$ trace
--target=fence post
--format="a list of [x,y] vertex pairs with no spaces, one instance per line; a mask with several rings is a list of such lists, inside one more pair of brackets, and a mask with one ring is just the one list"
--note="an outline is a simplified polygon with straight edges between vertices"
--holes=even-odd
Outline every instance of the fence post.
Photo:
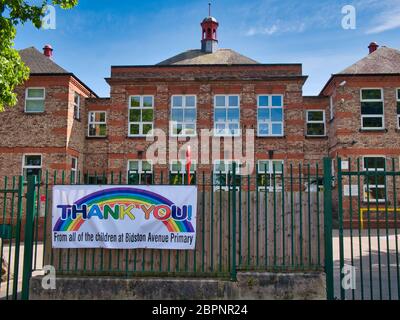
[[334,288],[333,265],[333,256],[332,233],[332,160],[326,157],[324,160],[324,229],[325,251],[325,262],[326,284],[326,291],[328,300],[334,300]]
[[22,281],[22,300],[29,300],[29,282],[31,277],[32,271],[33,237],[33,230],[35,211],[36,192],[37,178],[36,176],[29,176],[28,179],[27,193],[26,200],[26,213],[24,247],[23,276]]
[[233,172],[232,176],[233,182],[232,205],[232,213],[233,211],[232,218],[232,260],[231,279],[232,281],[236,281],[236,250],[236,162],[233,162]]

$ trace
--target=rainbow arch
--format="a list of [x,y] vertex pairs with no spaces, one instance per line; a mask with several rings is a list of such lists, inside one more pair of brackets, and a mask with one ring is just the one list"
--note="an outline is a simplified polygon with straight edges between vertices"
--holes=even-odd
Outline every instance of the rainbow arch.
[[[89,207],[95,204],[101,206],[108,205],[112,206],[116,204],[124,204],[129,205],[133,204],[140,205],[142,204],[147,205],[163,205],[172,206],[174,203],[158,194],[144,190],[135,188],[119,187],[120,188],[115,188],[98,191],[88,195],[76,201],[74,205],[80,206],[85,204]],[[65,220],[59,218],[54,226],[53,231],[66,232],[77,232],[86,221],[80,215],[74,221],[70,216]],[[188,220],[182,221],[177,221],[171,218],[164,221],[161,221],[171,233],[176,232],[181,232],[185,233],[194,232],[193,224]]]

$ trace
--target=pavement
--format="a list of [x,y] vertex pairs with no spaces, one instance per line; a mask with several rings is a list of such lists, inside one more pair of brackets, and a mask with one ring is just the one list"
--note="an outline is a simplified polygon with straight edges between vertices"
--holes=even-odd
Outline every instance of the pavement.
[[[350,230],[344,230],[343,244],[344,250],[344,265],[354,265],[356,278],[354,289],[349,288],[343,292],[346,299],[354,299],[379,300],[400,299],[400,270],[398,265],[400,258],[396,251],[396,236],[394,230],[389,230],[386,236],[386,230],[380,230],[379,238],[377,230],[371,230],[369,235],[367,230],[363,230],[359,236],[358,230],[354,230],[352,238],[350,235]],[[334,275],[334,291],[335,297],[340,298],[340,273],[339,234],[338,230],[333,230]],[[41,274],[40,269],[42,267],[43,255],[43,244],[38,243],[34,250],[33,266],[37,271],[33,271],[33,275]],[[6,282],[0,283],[0,300],[10,298],[12,294],[13,279],[10,279],[8,287]],[[4,243],[3,256],[8,262],[11,257],[10,269],[13,276],[15,246],[12,245],[11,256],[9,244]],[[24,246],[22,245],[20,251],[19,269],[18,278],[18,292],[20,293],[22,286],[22,277]],[[400,251],[400,234],[397,238],[398,251]]]

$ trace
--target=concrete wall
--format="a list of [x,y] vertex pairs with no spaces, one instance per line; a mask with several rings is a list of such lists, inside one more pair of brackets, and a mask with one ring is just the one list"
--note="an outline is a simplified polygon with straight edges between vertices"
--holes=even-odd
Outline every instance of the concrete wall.
[[236,282],[214,279],[188,279],[166,278],[134,278],[130,279],[97,277],[87,278],[83,277],[77,278],[57,277],[56,290],[43,290],[42,285],[42,276],[32,278],[30,286],[30,300],[151,300],[155,299],[164,300],[239,300],[243,299],[254,300],[326,300],[325,274],[320,272],[300,273],[272,273],[247,272],[238,274]]

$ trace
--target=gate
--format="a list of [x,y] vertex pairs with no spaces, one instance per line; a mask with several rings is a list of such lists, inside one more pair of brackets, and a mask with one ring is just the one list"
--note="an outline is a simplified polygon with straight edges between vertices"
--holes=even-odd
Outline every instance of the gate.
[[[332,254],[327,255],[332,259],[326,263],[328,298],[346,300],[400,300],[399,237],[400,200],[398,196],[400,184],[399,178],[400,174],[398,161],[377,156],[369,156],[358,159],[337,159],[337,173],[332,175],[328,168],[331,161],[327,158],[325,167],[326,192],[325,199],[333,199],[332,203],[326,200],[325,218],[330,219],[330,211],[337,222],[331,239],[330,234],[333,228],[328,227],[325,231],[328,251],[332,250]],[[335,179],[329,179],[330,175]]]

